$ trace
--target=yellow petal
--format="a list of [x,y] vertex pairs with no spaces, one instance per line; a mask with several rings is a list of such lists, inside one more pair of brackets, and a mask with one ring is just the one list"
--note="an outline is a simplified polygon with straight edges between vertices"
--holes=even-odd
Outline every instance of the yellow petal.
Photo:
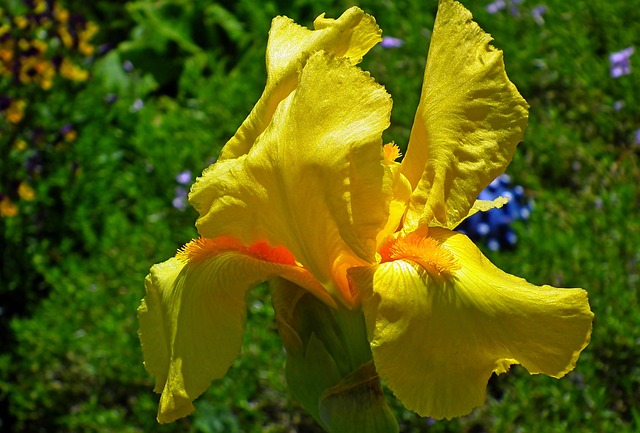
[[191,189],[190,202],[200,214],[196,224],[201,235],[207,237],[231,236],[246,244],[266,240],[272,245],[283,245],[323,284],[335,291],[348,303],[350,297],[345,268],[351,265],[375,262],[376,236],[387,221],[391,188],[391,172],[383,162],[381,133],[389,124],[391,101],[385,90],[368,75],[346,61],[324,53],[316,53],[310,57],[300,76],[298,88],[276,109],[273,120],[248,153],[236,159],[219,161],[207,169]]
[[479,199],[474,202],[472,207],[467,214],[467,215],[462,218],[460,222],[473,215],[479,212],[486,212],[492,209],[497,209],[501,208],[509,202],[509,198],[505,196],[499,196],[492,200],[481,200]]
[[400,163],[393,161],[400,157],[400,151],[394,144],[386,144],[383,148],[385,163],[390,168],[392,183],[392,197],[389,204],[389,216],[384,228],[377,234],[377,245],[376,250],[379,250],[381,246],[388,242],[389,238],[397,231],[406,211],[407,205],[411,195],[412,189],[410,184],[406,178],[401,172],[400,167]]
[[[158,413],[158,422],[171,422],[192,413],[194,409],[192,401],[208,388],[212,380],[222,377],[240,352],[245,320],[245,290],[275,276],[281,276],[311,291],[322,299],[322,289],[306,270],[295,264],[291,255],[283,249],[275,249],[259,244],[246,248],[229,239],[200,239],[189,244],[175,257],[152,268],[145,281],[146,294],[138,310],[140,327],[139,334],[142,345],[146,369],[156,377],[155,392],[162,393]],[[323,299],[331,305],[331,299],[325,294]]]
[[490,263],[466,236],[442,228],[429,228],[429,240],[392,249],[397,260],[383,263],[375,267],[353,269],[349,274],[360,293],[376,368],[385,382],[406,407],[422,415],[437,418],[449,418],[466,414],[485,402],[485,388],[491,374],[505,372],[511,364],[520,363],[532,374],[541,373],[558,378],[573,369],[580,353],[589,342],[593,315],[589,308],[586,291],[579,289],[564,289],[529,284],[525,280],[505,273]]
[[312,53],[322,50],[345,58],[352,64],[357,64],[368,51],[381,40],[381,31],[372,16],[366,14],[359,8],[353,7],[345,11],[339,19],[328,19],[321,15],[314,22],[315,31],[297,24],[291,19],[281,16],[275,18],[270,29],[266,55],[267,73],[267,81],[264,92],[254,108],[242,125],[221,151],[220,159],[236,158],[247,153],[257,138],[267,127],[279,103],[287,97],[296,87],[300,70]]
[[441,0],[431,41],[420,102],[414,122],[406,155],[402,163],[402,171],[414,188],[404,225],[405,231],[411,232],[421,225],[437,225],[453,229],[467,214],[479,193],[494,179],[504,171],[523,136],[527,121],[527,104],[507,77],[504,66],[502,52],[489,45],[491,38],[473,21],[470,13],[459,3],[449,0]]

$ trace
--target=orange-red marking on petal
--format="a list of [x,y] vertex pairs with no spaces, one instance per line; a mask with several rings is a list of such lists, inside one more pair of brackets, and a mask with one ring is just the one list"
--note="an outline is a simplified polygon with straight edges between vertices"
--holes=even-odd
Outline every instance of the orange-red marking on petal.
[[247,247],[231,237],[221,237],[216,239],[206,238],[200,238],[192,240],[179,250],[176,256],[179,260],[187,262],[202,260],[225,251],[236,251],[264,261],[288,265],[298,266],[292,253],[283,246],[271,247],[264,241],[257,242]]
[[207,259],[222,253],[230,251],[237,252],[262,261],[291,267],[286,269],[281,276],[303,287],[331,307],[337,308],[336,302],[326,290],[314,277],[311,273],[296,261],[292,253],[283,246],[272,247],[262,240],[246,247],[232,237],[221,237],[219,238],[200,238],[192,240],[177,252],[176,258],[186,263],[191,263]]

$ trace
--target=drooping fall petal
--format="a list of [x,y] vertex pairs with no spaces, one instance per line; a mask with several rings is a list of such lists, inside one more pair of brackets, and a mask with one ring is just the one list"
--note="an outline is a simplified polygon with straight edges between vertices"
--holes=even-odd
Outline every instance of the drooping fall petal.
[[541,373],[558,378],[574,368],[577,358],[589,341],[593,315],[589,308],[586,291],[579,289],[564,289],[529,284],[523,279],[504,273],[489,262],[466,236],[441,228],[429,228],[429,238],[408,240],[391,248],[390,258],[396,259],[376,266],[351,270],[350,275],[360,293],[375,363],[380,376],[406,407],[424,416],[451,418],[469,413],[475,407],[484,404],[487,381],[493,372],[502,373],[512,364],[521,364],[532,374]]
[[325,287],[334,287],[344,299],[350,296],[344,268],[351,264],[371,263],[375,260],[376,236],[387,221],[392,190],[390,169],[383,163],[381,133],[389,124],[391,101],[385,90],[368,75],[347,61],[325,53],[316,53],[310,57],[300,75],[298,87],[278,107],[270,124],[247,154],[233,160],[218,161],[205,171],[192,188],[190,202],[200,214],[196,224],[200,234],[206,237],[231,236],[248,245],[260,240],[267,240],[272,245],[284,245]]
[[404,230],[409,233],[421,226],[432,225],[453,228],[467,215],[480,191],[505,170],[526,128],[528,106],[506,75],[502,53],[490,45],[491,38],[473,21],[470,12],[457,2],[450,0],[441,0],[432,36],[419,106],[416,114],[406,155],[402,163],[402,172],[410,182],[414,189],[404,223]]
[[300,71],[311,54],[322,50],[344,58],[353,65],[359,63],[364,55],[376,44],[381,41],[381,31],[377,25],[374,18],[355,6],[345,11],[339,19],[330,19],[320,15],[314,22],[315,31],[297,24],[289,18],[281,16],[275,18],[270,29],[266,55],[267,81],[263,93],[250,114],[238,130],[221,151],[220,159],[229,159],[236,158],[247,153],[257,138],[267,127],[279,103],[283,100],[296,88]]
[[158,422],[169,422],[194,412],[192,401],[207,389],[212,380],[222,377],[240,352],[245,320],[245,290],[275,276],[281,276],[305,288],[331,305],[332,300],[306,270],[296,264],[289,252],[281,248],[271,248],[262,243],[246,248],[229,239],[200,239],[189,244],[175,257],[153,267],[145,282],[146,294],[138,310],[140,329],[139,333],[147,370],[156,377],[155,392],[162,393],[158,413]]

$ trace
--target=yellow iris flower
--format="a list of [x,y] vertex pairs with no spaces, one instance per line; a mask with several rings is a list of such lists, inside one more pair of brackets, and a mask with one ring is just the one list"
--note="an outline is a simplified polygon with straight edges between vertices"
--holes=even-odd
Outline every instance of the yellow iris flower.
[[220,156],[193,185],[189,199],[200,215],[196,223],[200,238],[187,244],[172,259],[154,266],[146,280],[146,295],[139,309],[140,335],[147,370],[156,377],[155,391],[161,394],[158,421],[169,422],[193,412],[193,401],[230,367],[241,350],[245,316],[244,291],[264,281],[283,282],[319,299],[328,311],[351,311],[364,317],[367,344],[377,373],[405,406],[421,415],[444,419],[462,415],[484,403],[487,382],[492,373],[503,373],[513,364],[522,364],[531,374],[540,373],[559,378],[574,368],[578,356],[590,340],[592,317],[585,290],[536,286],[496,268],[465,235],[452,231],[467,215],[504,205],[503,198],[492,202],[475,201],[480,191],[505,170],[526,127],[528,106],[506,75],[501,52],[490,46],[490,36],[482,31],[463,6],[453,0],[441,0],[432,36],[421,96],[406,155],[400,164],[394,160],[400,155],[394,144],[383,146],[382,133],[389,125],[392,100],[383,87],[355,65],[382,37],[375,20],[354,6],[336,20],[319,16],[311,31],[282,16],[273,20],[266,55],[268,77],[264,91],[252,112],[223,149]]

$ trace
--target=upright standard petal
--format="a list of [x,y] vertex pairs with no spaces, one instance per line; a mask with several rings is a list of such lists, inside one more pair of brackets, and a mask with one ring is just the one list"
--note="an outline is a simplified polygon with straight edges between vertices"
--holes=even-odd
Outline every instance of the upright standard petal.
[[382,162],[382,132],[389,124],[391,100],[386,91],[367,74],[343,59],[324,53],[317,53],[311,56],[303,70],[296,90],[279,105],[269,126],[259,138],[248,154],[233,160],[218,161],[205,171],[192,188],[190,201],[200,214],[196,224],[201,235],[207,237],[231,236],[248,245],[265,239],[272,245],[283,245],[322,283],[348,304],[352,302],[345,271],[349,265],[375,262],[376,237],[387,221],[392,190],[390,169]]
[[471,13],[456,1],[441,0],[432,36],[419,106],[416,114],[406,155],[402,163],[402,172],[410,182],[414,189],[404,223],[405,232],[412,232],[419,226],[434,225],[453,228],[467,215],[480,191],[505,170],[523,136],[527,121],[527,104],[507,77],[501,52],[489,44],[491,38],[472,19]]
[[381,31],[372,16],[366,14],[359,8],[353,7],[345,11],[339,19],[324,18],[324,13],[314,21],[315,30],[311,30],[297,24],[291,19],[281,16],[275,18],[270,29],[266,55],[267,81],[263,93],[250,114],[238,130],[221,151],[220,159],[236,158],[247,153],[257,138],[268,126],[277,107],[296,87],[300,71],[311,54],[322,50],[346,59],[352,64],[357,64],[370,49],[381,40]]
[[330,305],[336,305],[308,272],[295,263],[292,255],[283,248],[271,248],[263,243],[244,248],[238,242],[228,239],[200,239],[188,244],[176,257],[153,267],[145,282],[146,295],[138,309],[140,327],[139,334],[142,345],[146,369],[156,377],[155,392],[162,393],[158,413],[158,422],[170,422],[194,412],[192,401],[205,391],[212,380],[222,377],[240,352],[245,320],[245,290],[275,276],[281,276],[305,288]]
[[406,407],[422,415],[441,419],[463,415],[484,403],[486,385],[491,374],[505,372],[511,364],[521,364],[532,374],[541,373],[558,378],[573,369],[580,353],[589,342],[593,315],[589,308],[586,291],[579,289],[561,289],[548,286],[535,286],[520,278],[504,273],[489,262],[466,236],[441,228],[429,228],[429,238],[398,240],[399,244],[391,247],[387,259],[393,260],[374,267],[352,269],[349,274],[362,294],[362,302],[375,364],[380,376]]

